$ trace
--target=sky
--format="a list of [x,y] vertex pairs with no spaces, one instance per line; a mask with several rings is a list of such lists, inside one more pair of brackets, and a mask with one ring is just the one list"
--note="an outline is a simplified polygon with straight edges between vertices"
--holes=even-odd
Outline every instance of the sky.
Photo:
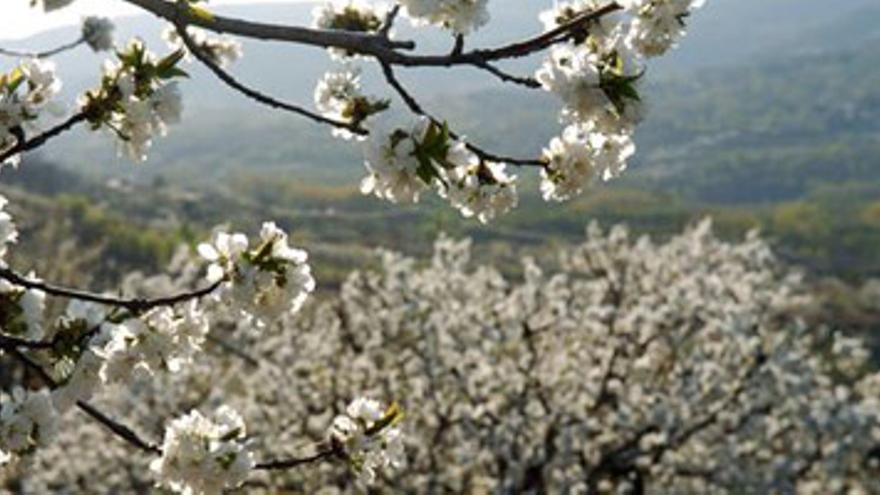
[[[77,0],[67,7],[50,13],[45,13],[39,8],[30,8],[30,0],[0,0],[0,39],[18,39],[30,36],[44,30],[66,25],[78,24],[83,16],[96,15],[113,17],[143,13],[140,9],[131,6],[121,0]],[[291,0],[212,0],[209,5],[244,4],[249,3],[291,3]]]

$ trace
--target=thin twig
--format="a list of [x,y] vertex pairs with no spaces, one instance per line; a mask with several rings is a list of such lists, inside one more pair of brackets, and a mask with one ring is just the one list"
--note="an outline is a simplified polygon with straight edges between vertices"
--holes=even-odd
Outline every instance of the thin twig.
[[61,287],[44,282],[30,279],[19,274],[7,267],[0,267],[0,278],[4,279],[13,284],[30,289],[35,289],[54,296],[90,302],[107,306],[121,307],[137,314],[157,307],[172,306],[202,298],[212,293],[222,284],[222,280],[200,289],[169,296],[152,299],[132,298],[122,298],[99,294],[72,288]]
[[[158,455],[161,455],[161,449],[154,445],[143,439],[130,428],[109,417],[94,406],[84,401],[77,401],[77,407],[108,429],[117,436],[121,438],[130,444],[145,452]],[[59,385],[40,365],[32,360],[26,355],[17,349],[13,349],[9,352],[27,367],[37,373],[50,389],[56,389]]]
[[0,349],[9,351],[20,348],[37,349],[49,349],[53,347],[55,343],[54,340],[50,341],[35,341],[24,339],[9,335],[4,334],[0,334]]
[[285,110],[308,118],[318,123],[325,124],[344,129],[359,135],[366,135],[367,131],[352,123],[340,121],[328,118],[299,106],[284,102],[249,87],[235,79],[232,75],[221,67],[209,56],[203,51],[186,31],[186,27],[179,23],[176,27],[181,38],[190,52],[222,81],[227,85],[259,103],[278,109]]
[[[389,64],[380,60],[379,62],[382,68],[385,78],[388,83],[398,94],[407,106],[413,113],[427,117],[437,124],[442,124],[439,120],[425,111],[418,101],[403,85],[396,76],[393,67]],[[543,167],[546,165],[541,159],[525,159],[499,155],[488,151],[472,143],[466,142],[467,148],[478,156],[482,161],[502,162],[518,166],[528,166]],[[450,137],[457,139],[461,138],[455,133],[450,131]]]
[[312,455],[300,458],[293,458],[261,462],[255,465],[255,470],[285,470],[295,468],[304,465],[323,461],[342,454],[339,448],[334,447],[332,443],[322,443],[317,446],[317,452]]
[[206,337],[206,339],[219,347],[223,350],[231,354],[240,358],[253,367],[258,367],[260,363],[259,360],[239,348],[233,344],[210,333]]
[[85,38],[81,37],[76,40],[66,44],[54,48],[39,52],[35,52],[21,51],[3,48],[0,48],[0,55],[23,58],[35,58],[39,59],[44,58],[48,58],[58,54],[75,48],[85,42]]
[[111,431],[117,436],[123,439],[130,444],[147,453],[158,455],[162,455],[162,451],[159,447],[144,440],[130,428],[114,420],[100,411],[95,407],[83,401],[78,401],[77,406],[84,412]]
[[542,87],[541,83],[532,77],[514,75],[506,72],[488,62],[480,62],[478,65],[497,77],[504,82],[512,83],[524,86],[531,89],[537,89]]
[[378,32],[379,35],[389,39],[390,32],[393,27],[395,21],[401,10],[401,4],[395,4],[388,12],[384,21]]
[[20,153],[34,149],[44,144],[51,139],[71,129],[80,123],[86,121],[86,117],[84,113],[80,112],[73,115],[63,122],[29,139],[21,140],[14,146],[0,153],[0,163]]

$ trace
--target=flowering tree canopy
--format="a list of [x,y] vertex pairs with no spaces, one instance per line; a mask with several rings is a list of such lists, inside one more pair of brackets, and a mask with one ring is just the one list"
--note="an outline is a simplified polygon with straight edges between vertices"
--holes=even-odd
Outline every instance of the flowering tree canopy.
[[[207,353],[178,373],[158,375],[130,396],[105,394],[102,405],[127,412],[143,429],[161,431],[161,419],[193,406],[206,412],[223,403],[210,419],[195,411],[171,423],[166,429],[163,453],[151,466],[167,486],[184,483],[208,490],[197,470],[185,470],[182,455],[205,459],[198,469],[211,472],[226,457],[231,468],[211,476],[210,481],[240,482],[243,469],[255,467],[250,452],[271,452],[303,461],[346,458],[349,464],[322,463],[309,470],[257,470],[246,483],[249,488],[333,493],[346,488],[350,471],[363,483],[384,483],[392,491],[474,493],[875,493],[880,449],[880,374],[868,371],[863,343],[830,330],[805,328],[794,315],[811,302],[799,277],[780,266],[764,241],[753,234],[736,245],[719,241],[705,222],[662,244],[631,238],[622,226],[607,232],[591,225],[584,243],[562,251],[555,269],[524,258],[522,276],[511,280],[490,266],[475,266],[469,259],[469,242],[440,237],[427,264],[392,252],[382,252],[379,270],[352,273],[338,295],[297,315],[289,314],[257,333],[230,314],[219,334],[242,345],[248,354]],[[121,455],[124,449],[87,450],[67,463],[68,451],[100,440],[104,433],[90,424],[63,425],[54,443],[34,453],[35,472],[24,480],[27,491],[45,491],[56,485],[122,493],[152,483],[145,459]],[[131,279],[127,285],[156,291],[183,290],[194,282],[189,266],[175,278]],[[368,399],[347,400],[359,395],[397,398],[400,405],[384,405]],[[241,417],[253,418],[245,434]]]
[[[255,237],[218,229],[176,277],[132,278],[112,295],[63,287],[9,267],[5,257],[19,234],[0,197],[0,350],[20,367],[20,385],[0,397],[0,462],[17,491],[141,491],[152,485],[187,494],[219,493],[237,487],[309,491],[345,489],[353,472],[360,486],[380,483],[413,492],[612,492],[741,490],[762,492],[865,493],[878,489],[880,378],[865,369],[866,353],[858,341],[804,329],[788,311],[804,302],[797,279],[785,275],[757,236],[735,245],[721,243],[704,223],[663,245],[631,240],[620,227],[606,234],[592,227],[585,243],[562,254],[560,271],[551,275],[526,259],[524,280],[510,281],[490,267],[471,268],[466,244],[441,238],[429,266],[386,252],[381,272],[354,273],[337,299],[303,310],[316,285],[306,251],[290,245],[288,234],[268,221]],[[198,0],[122,0],[166,21],[167,54],[157,55],[138,38],[117,45],[109,19],[86,17],[77,41],[42,53],[0,52],[22,60],[0,79],[0,166],[19,166],[20,157],[79,125],[111,137],[121,156],[140,163],[184,115],[180,84],[186,63],[200,62],[232,89],[259,103],[327,125],[335,137],[363,148],[365,172],[360,191],[394,203],[410,203],[433,191],[467,217],[486,223],[518,206],[516,169],[535,169],[545,201],[565,201],[622,174],[635,151],[634,130],[644,116],[640,86],[651,60],[676,46],[700,0],[570,0],[536,14],[545,30],[498,47],[470,48],[466,37],[491,22],[486,0],[397,0],[384,8],[362,0],[331,1],[316,7],[311,27],[262,23],[214,15]],[[397,70],[428,67],[475,69],[527,91],[549,91],[561,99],[560,134],[532,157],[511,157],[479,146],[431,114],[398,79]],[[244,53],[236,37],[276,41],[325,49],[338,66],[317,81],[313,109],[273,97],[240,82],[228,71]],[[112,55],[66,116],[57,101],[61,85],[50,56],[83,45]],[[393,27],[403,16],[414,26],[432,26],[449,32],[449,52],[423,55],[413,40],[396,38]],[[366,95],[360,83],[361,66],[378,63],[390,94]],[[533,75],[512,74],[498,63],[543,53]],[[220,357],[204,351],[219,331],[242,343]],[[49,298],[69,301],[61,318],[49,318]],[[31,3],[49,13],[75,0],[41,0]],[[832,342],[832,357],[815,354],[825,341]],[[83,425],[71,410],[76,408],[95,422]],[[409,117],[387,111],[400,102]],[[122,442],[104,443],[107,431]]]

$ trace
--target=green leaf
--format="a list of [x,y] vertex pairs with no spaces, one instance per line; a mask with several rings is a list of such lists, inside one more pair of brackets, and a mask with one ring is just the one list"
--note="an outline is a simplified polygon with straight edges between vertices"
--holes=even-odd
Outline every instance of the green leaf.
[[15,92],[18,88],[25,80],[24,75],[20,68],[16,67],[9,74],[6,78],[6,85],[7,89],[10,94]]
[[198,19],[209,22],[213,22],[215,17],[213,13],[201,6],[195,5],[189,5],[189,14]]
[[182,48],[169,54],[160,60],[156,66],[158,73],[169,70],[175,67],[182,60],[185,55],[186,51]]

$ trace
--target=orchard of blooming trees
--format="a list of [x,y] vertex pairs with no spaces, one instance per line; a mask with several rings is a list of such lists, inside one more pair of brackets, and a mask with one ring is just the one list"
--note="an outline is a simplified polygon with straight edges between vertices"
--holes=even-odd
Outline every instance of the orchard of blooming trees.
[[[132,276],[106,295],[60,286],[2,262],[18,237],[14,219],[0,207],[0,346],[8,374],[19,381],[0,398],[0,460],[7,489],[23,493],[140,492],[155,486],[181,493],[206,494],[232,489],[331,493],[371,487],[405,492],[532,493],[746,492],[751,493],[877,493],[880,474],[880,375],[870,372],[863,344],[829,330],[804,328],[792,314],[808,301],[797,278],[786,273],[757,235],[735,245],[716,240],[706,222],[663,244],[631,239],[623,227],[605,233],[591,226],[584,243],[564,252],[552,271],[526,259],[522,280],[509,280],[493,269],[469,264],[467,243],[441,238],[428,265],[387,251],[379,271],[353,273],[339,294],[321,303],[305,304],[316,287],[305,250],[289,246],[288,234],[269,221],[254,236],[219,230],[197,248],[198,256],[182,254],[166,276]],[[470,48],[467,36],[491,21],[485,0],[399,0],[383,6],[360,0],[333,1],[315,7],[312,27],[269,24],[217,16],[198,0],[122,0],[168,22],[164,56],[137,39],[117,44],[109,19],[85,18],[79,40],[43,53],[0,52],[22,60],[0,79],[0,164],[16,167],[26,153],[79,125],[104,134],[133,162],[146,161],[152,144],[182,118],[185,63],[201,63],[232,89],[259,103],[330,126],[335,137],[364,149],[362,192],[396,203],[414,202],[432,190],[465,216],[485,223],[517,206],[517,169],[540,174],[540,193],[547,201],[564,201],[622,173],[635,150],[632,133],[644,116],[639,88],[649,60],[675,47],[700,0],[573,0],[535,14],[545,28],[528,38],[495,47]],[[431,115],[397,78],[396,71],[439,66],[477,71],[527,91],[550,91],[561,99],[560,132],[536,157],[518,158],[485,149]],[[316,82],[313,107],[280,100],[242,83],[229,71],[243,54],[236,36],[325,49],[338,66]],[[108,55],[92,89],[62,106],[51,55],[83,45]],[[450,32],[449,52],[422,55],[413,40],[395,38],[394,25],[401,20]],[[378,63],[387,83],[388,95],[364,94],[360,67]],[[506,72],[499,62],[544,53],[533,75]],[[74,0],[42,0],[31,3],[46,11],[63,8]],[[48,298],[67,302],[62,316],[50,315]],[[404,122],[387,110],[399,102],[412,118]],[[208,342],[221,342],[223,353],[208,352]]]

